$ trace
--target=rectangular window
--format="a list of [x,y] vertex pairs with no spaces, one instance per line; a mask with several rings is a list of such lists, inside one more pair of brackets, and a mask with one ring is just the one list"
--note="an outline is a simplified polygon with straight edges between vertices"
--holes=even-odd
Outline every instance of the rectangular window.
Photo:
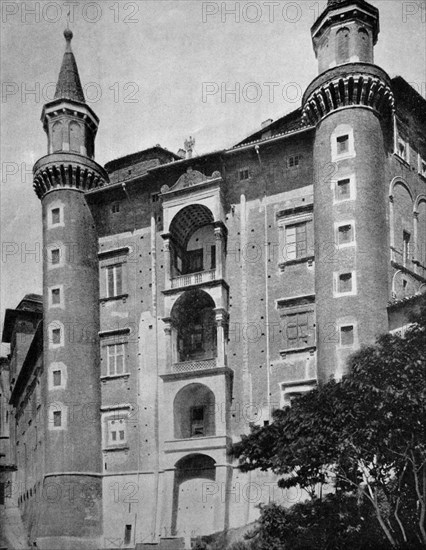
[[107,297],[112,297],[119,296],[123,294],[122,281],[122,264],[114,265],[106,268],[107,286]]
[[350,198],[351,194],[351,192],[350,179],[342,179],[344,180],[340,180],[337,182],[336,191],[336,200],[346,200]]
[[55,329],[52,329],[52,343],[55,344],[61,344],[61,329],[59,328]]
[[123,417],[122,419],[109,420],[107,425],[108,429],[108,445],[125,445],[127,442],[127,438],[126,421]]
[[120,210],[120,203],[118,202],[114,203],[113,202],[111,209],[112,213],[118,213]]
[[56,370],[54,371],[53,372],[53,385],[56,386],[61,386],[61,372],[60,370]]
[[125,343],[119,344],[113,344],[107,346],[107,363],[108,375],[112,375],[123,374],[125,371]]
[[297,167],[300,165],[302,157],[301,155],[296,155],[294,156],[290,156],[288,159],[288,160],[287,164],[289,168],[296,167]]
[[352,292],[353,287],[352,282],[352,273],[346,273],[344,274],[340,274],[338,278],[338,292],[341,293],[348,293]]
[[307,253],[307,237],[306,222],[297,224],[286,226],[285,231],[286,246],[285,250],[286,254],[286,261],[290,260],[306,257]]
[[411,235],[408,231],[403,231],[403,264],[405,267],[410,259],[410,247]]
[[60,208],[53,208],[51,211],[51,221],[52,225],[60,224],[61,223],[60,214]]
[[426,161],[422,160],[420,162],[420,172],[423,177],[426,177]]
[[157,203],[159,201],[160,195],[159,193],[155,193],[151,194],[151,202],[153,203]]
[[308,316],[308,312],[304,312],[288,316],[287,321],[286,335],[287,337],[287,347],[290,349],[304,347],[308,345],[309,341]]
[[348,326],[342,326],[340,329],[340,342],[341,346],[352,346],[354,343],[354,326],[350,325]]
[[352,224],[348,224],[338,227],[338,245],[343,245],[351,243],[354,241],[354,233]]
[[193,407],[190,409],[191,421],[191,437],[200,437],[205,435],[205,407]]
[[243,169],[239,170],[239,180],[241,181],[250,179],[249,178],[249,170],[247,169]]
[[338,155],[342,155],[349,152],[349,135],[343,135],[345,136],[341,136],[337,137],[337,153]]
[[61,411],[54,411],[53,414],[53,423],[54,427],[61,427],[62,423],[62,415]]
[[51,261],[52,265],[59,264],[60,262],[60,249],[54,249],[52,250],[51,251]]
[[60,299],[60,289],[58,288],[56,288],[51,290],[51,301],[52,305],[55,305],[60,304],[61,300]]

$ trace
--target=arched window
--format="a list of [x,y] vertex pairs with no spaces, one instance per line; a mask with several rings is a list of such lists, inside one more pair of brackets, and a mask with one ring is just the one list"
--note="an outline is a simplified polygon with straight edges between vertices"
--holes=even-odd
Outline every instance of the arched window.
[[63,128],[62,123],[58,121],[58,122],[54,123],[53,127],[52,128],[52,144],[53,152],[59,151],[62,150],[63,144]]
[[207,386],[197,383],[193,383],[181,389],[177,394],[174,401],[174,435],[176,439],[185,439],[199,437],[207,437],[215,435],[215,398],[213,393]]
[[350,30],[346,27],[341,27],[337,32],[336,38],[337,44],[337,63],[343,63],[348,62],[350,57]]
[[69,126],[70,138],[70,150],[74,152],[80,153],[80,147],[82,144],[82,129],[80,125],[76,122],[72,121]]
[[364,27],[360,27],[358,31],[359,41],[359,58],[361,62],[371,62],[373,61],[371,57],[372,53],[372,49],[370,43],[370,35],[368,31]]

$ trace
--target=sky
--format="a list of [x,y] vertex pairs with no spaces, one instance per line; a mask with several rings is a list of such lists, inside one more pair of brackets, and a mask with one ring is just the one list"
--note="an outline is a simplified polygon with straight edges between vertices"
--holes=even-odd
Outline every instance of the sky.
[[[310,37],[310,27],[326,4],[326,0],[270,1],[137,0],[15,1],[1,0],[1,124],[0,128],[1,180],[0,192],[2,257],[1,265],[0,322],[2,328],[5,308],[15,308],[25,293],[42,293],[42,243],[40,202],[33,191],[31,170],[35,161],[47,153],[47,142],[40,120],[43,104],[52,99],[65,45],[63,34],[69,11],[70,27],[74,34],[72,45],[88,103],[101,119],[96,144],[96,159],[99,164],[158,144],[176,153],[190,135],[195,138],[195,155],[231,146],[258,129],[266,119],[276,119],[300,106],[301,94],[318,73]],[[401,75],[426,98],[426,1],[370,0],[380,11],[381,31],[375,51],[375,62],[392,76]]]

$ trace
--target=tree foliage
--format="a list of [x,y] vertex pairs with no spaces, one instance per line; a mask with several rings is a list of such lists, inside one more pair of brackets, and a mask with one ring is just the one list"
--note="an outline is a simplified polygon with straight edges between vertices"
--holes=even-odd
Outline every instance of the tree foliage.
[[368,501],[375,518],[390,546],[394,548],[426,547],[426,454],[425,421],[426,387],[426,299],[423,298],[419,309],[412,319],[413,324],[404,337],[388,334],[381,336],[375,346],[365,347],[352,356],[349,363],[349,374],[340,381],[331,380],[294,401],[291,408],[275,411],[272,424],[264,427],[253,427],[249,435],[243,435],[241,441],[234,445],[233,450],[243,472],[255,469],[271,470],[282,477],[279,482],[282,487],[301,486],[315,500],[318,488],[331,483],[337,492],[355,495]]

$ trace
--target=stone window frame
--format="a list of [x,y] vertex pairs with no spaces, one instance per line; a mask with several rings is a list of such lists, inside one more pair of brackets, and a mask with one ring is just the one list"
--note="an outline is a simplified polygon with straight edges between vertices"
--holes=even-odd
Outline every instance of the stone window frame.
[[[48,287],[48,304],[49,308],[59,308],[64,309],[65,306],[64,301],[64,285],[60,284],[56,285],[53,285]],[[53,290],[59,290],[59,293],[60,299],[59,303],[53,303]]]
[[[333,297],[337,298],[357,295],[357,283],[356,270],[341,270],[333,273]],[[351,291],[345,292],[340,292],[338,289],[339,277],[346,274],[351,274],[352,283],[352,287]]]
[[[48,411],[48,429],[54,431],[62,431],[67,430],[68,424],[68,407],[62,403],[58,401],[50,404]],[[57,426],[54,420],[55,415],[53,414],[56,412],[61,412],[61,425]]]
[[[309,245],[308,225],[309,223],[313,224],[313,211],[309,210],[308,212],[303,212],[286,216],[278,219],[279,239],[279,251],[278,258],[280,267],[293,263],[299,263],[308,261],[314,257],[310,254]],[[303,223],[306,224],[306,255],[298,257],[294,259],[288,259],[287,256],[286,229],[290,226],[298,225]]]
[[[352,247],[356,247],[356,224],[354,218],[349,220],[344,220],[334,223],[335,243],[338,250]],[[352,230],[352,240],[348,242],[339,243],[339,229],[346,226],[351,226]]]
[[[333,195],[333,205],[336,205],[350,201],[356,201],[356,179],[355,174],[351,173],[352,174],[343,175],[336,180],[332,180],[331,184]],[[350,192],[348,198],[338,198],[338,186],[339,182],[345,181],[349,179],[349,186]]]
[[[59,201],[55,201],[50,204],[48,208],[47,221],[47,229],[54,229],[60,227],[65,227],[64,216],[64,204]],[[59,208],[59,215],[60,221],[57,223],[53,223],[52,219],[53,211]]]
[[[129,377],[130,375],[128,359],[128,347],[130,340],[131,329],[127,327],[126,328],[102,332],[99,333],[101,345],[101,361],[104,366],[102,367],[101,380],[106,381],[106,380],[124,377]],[[123,345],[123,373],[115,373],[111,374],[109,368],[109,362],[108,347],[115,345]]]
[[[47,263],[47,270],[56,269],[65,266],[65,247],[62,242],[57,242],[51,244],[46,247]],[[52,253],[57,250],[59,250],[59,263],[53,263],[52,258],[53,260]]]
[[[354,137],[354,132],[353,127],[347,124],[343,124],[338,126],[337,126],[331,135],[331,161],[336,162],[356,157],[356,153]],[[337,143],[339,138],[343,137],[348,135],[348,150],[343,153],[338,153]]]
[[[48,326],[48,345],[49,349],[58,349],[64,347],[65,341],[65,334],[64,325],[58,320],[56,320],[51,322]],[[59,343],[54,343],[53,335],[53,331],[57,331],[55,330],[60,330],[60,339]]]
[[[102,446],[104,451],[124,450],[129,448],[129,436],[128,425],[131,415],[131,405],[117,405],[102,411]],[[112,436],[110,439],[110,427],[112,422],[119,421],[117,422],[124,420],[124,426],[125,438],[121,444],[118,439],[116,443],[112,441]]]
[[[359,343],[358,328],[358,324],[356,320],[352,318],[348,319],[341,319],[336,321],[338,338],[337,349],[354,349],[358,347]],[[353,328],[353,341],[351,345],[346,344],[346,345],[342,344],[342,328],[350,326],[354,327]]]
[[[63,362],[54,362],[49,365],[48,370],[48,390],[57,390],[66,389],[67,382],[68,378],[67,367]],[[61,371],[61,385],[54,385],[54,371]]]

